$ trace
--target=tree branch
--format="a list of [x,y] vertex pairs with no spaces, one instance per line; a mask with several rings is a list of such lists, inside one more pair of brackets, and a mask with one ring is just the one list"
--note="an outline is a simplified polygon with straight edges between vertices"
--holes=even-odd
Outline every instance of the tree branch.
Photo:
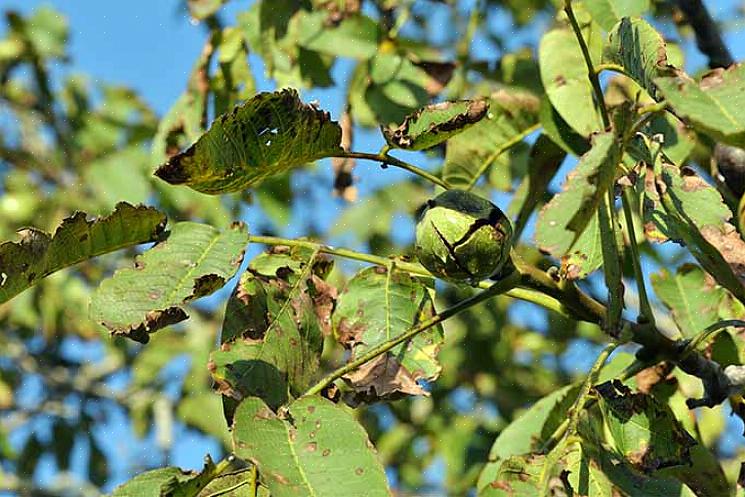
[[695,34],[697,45],[700,51],[707,56],[709,60],[708,64],[710,68],[727,67],[731,65],[735,62],[730,52],[724,42],[717,25],[701,0],[677,0],[677,4],[686,17]]

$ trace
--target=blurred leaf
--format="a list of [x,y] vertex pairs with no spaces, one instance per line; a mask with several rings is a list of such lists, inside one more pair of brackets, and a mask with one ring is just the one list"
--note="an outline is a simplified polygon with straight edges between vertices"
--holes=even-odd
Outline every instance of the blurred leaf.
[[652,98],[660,99],[654,82],[656,78],[668,76],[674,74],[674,69],[668,62],[663,38],[656,30],[643,19],[632,19],[625,16],[619,23],[615,25],[609,34],[608,41],[603,54],[603,62],[617,64],[623,67],[628,75],[643,87]]
[[634,393],[619,381],[615,380],[594,387],[600,396],[600,405],[603,417],[612,437],[616,450],[629,462],[640,470],[647,472],[671,466],[690,464],[690,449],[696,442],[675,419],[669,407],[657,401],[654,397],[641,393]]
[[466,130],[486,116],[489,109],[489,102],[482,100],[465,100],[467,101],[445,102],[430,105],[420,109],[414,113],[407,115],[402,124],[395,127],[383,127],[382,132],[388,144],[392,147],[413,150],[422,150],[430,148]]
[[224,28],[219,39],[219,44],[217,60],[218,66],[209,83],[214,97],[214,115],[221,115],[242,101],[251,98],[256,92],[254,77],[248,63],[248,53],[243,34],[238,28]]
[[78,212],[64,220],[53,235],[31,228],[24,229],[20,242],[5,242],[0,245],[0,303],[5,302],[53,272],[99,255],[155,240],[163,231],[165,224],[165,216],[153,208],[142,206],[135,207],[126,203],[119,203],[111,215],[88,222],[86,213]]
[[745,118],[742,113],[733,111],[745,89],[745,65],[735,65],[727,69],[716,69],[706,74],[699,83],[680,71],[676,77],[657,78],[653,81],[658,87],[661,94],[678,116],[699,130],[715,139],[734,146],[745,147]]
[[60,471],[68,471],[70,467],[70,459],[71,453],[75,439],[76,432],[75,428],[62,419],[54,419],[52,426],[52,448],[57,466]]
[[[539,60],[542,82],[551,103],[561,117],[582,136],[588,137],[592,132],[604,129],[599,112],[595,103],[591,84],[587,76],[587,68],[575,35],[567,26],[550,30],[542,36],[539,49]],[[589,33],[596,38],[600,35],[589,26]],[[591,39],[587,41],[592,47],[598,44]]]
[[361,59],[369,59],[377,53],[379,41],[381,36],[379,24],[369,17],[362,15],[351,15],[345,18],[336,25],[328,25],[328,13],[322,12],[304,13],[300,16],[298,29],[299,37],[298,44],[304,48],[328,55]]
[[[103,208],[110,209],[119,202],[123,201],[133,204],[146,203],[150,194],[150,185],[145,175],[149,170],[149,155],[139,146],[132,146],[106,155],[90,164],[84,174],[86,186],[92,190],[94,196]],[[116,184],[116,188],[111,187]]]
[[720,287],[698,266],[691,264],[684,264],[678,268],[676,276],[671,276],[667,270],[652,276],[652,283],[655,293],[670,310],[675,321],[682,332],[684,338],[694,338],[708,326],[719,320],[718,311],[719,305],[725,295],[724,290]]
[[310,385],[318,371],[324,335],[330,333],[331,314],[337,290],[323,281],[332,266],[331,261],[312,250],[281,247],[256,257],[242,276],[227,304],[222,332],[220,349],[212,352],[209,368],[221,394],[237,400],[250,396],[258,396],[274,409],[286,404],[292,397],[302,394]]
[[226,230],[220,231],[210,226],[191,222],[174,224],[167,238],[137,258],[133,269],[120,269],[110,278],[102,282],[91,299],[90,315],[93,320],[103,325],[114,334],[126,336],[134,340],[147,344],[150,333],[188,318],[181,306],[188,302],[210,294],[222,287],[236,272],[242,261],[244,248],[248,242],[248,235],[243,223],[236,223]]
[[558,258],[566,254],[575,244],[594,216],[602,197],[613,182],[617,163],[620,158],[617,140],[613,133],[594,134],[592,148],[580,160],[574,171],[569,174],[561,193],[556,194],[549,203],[544,206],[539,215],[536,230],[536,241],[540,249]]
[[[431,318],[435,313],[431,291],[423,282],[395,268],[395,264],[390,268],[377,266],[364,269],[350,279],[339,297],[332,318],[336,338],[346,348],[351,350],[350,361],[386,341],[402,334],[420,322]],[[438,377],[441,367],[437,360],[437,353],[444,340],[442,326],[436,326],[348,374],[343,378],[354,387],[358,400],[373,401],[383,398],[426,394],[417,380],[433,381]]]
[[555,464],[555,457],[552,453],[548,455],[538,454],[527,454],[511,456],[499,462],[499,468],[493,480],[480,487],[477,497],[514,497],[557,496],[563,496],[563,483],[558,477],[560,470]]
[[188,0],[187,3],[190,15],[195,19],[199,20],[203,20],[215,14],[227,0]]
[[390,496],[384,471],[374,452],[365,432],[350,413],[321,397],[304,397],[290,404],[287,418],[283,419],[274,414],[260,399],[249,397],[240,404],[235,414],[233,436],[237,455],[256,464],[263,483],[268,487],[273,497],[335,497],[341,495]]
[[586,8],[592,16],[594,21],[607,31],[611,31],[622,18],[633,17],[639,17],[650,9],[650,0],[589,0],[584,3]]
[[293,168],[315,160],[342,152],[340,145],[341,130],[336,122],[331,121],[328,114],[300,101],[296,90],[284,90],[273,93],[261,93],[245,103],[216,119],[209,131],[187,150],[173,157],[156,171],[157,176],[172,184],[185,184],[200,192],[214,194],[244,190],[268,177],[284,173]]
[[454,187],[463,187],[476,182],[500,156],[518,141],[537,123],[539,102],[533,95],[523,91],[500,90],[491,96],[489,102],[489,111],[486,118],[448,141],[442,178]]
[[14,12],[8,12],[8,20],[11,27],[11,37],[18,36],[25,42],[29,44],[35,55],[42,59],[61,58],[65,56],[65,48],[69,32],[67,20],[61,13],[50,6],[43,6],[38,8],[28,17],[24,18]]

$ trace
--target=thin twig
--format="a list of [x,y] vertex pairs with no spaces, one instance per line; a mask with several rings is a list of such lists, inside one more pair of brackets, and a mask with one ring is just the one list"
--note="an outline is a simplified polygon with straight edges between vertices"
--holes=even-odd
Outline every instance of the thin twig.
[[384,167],[389,165],[406,170],[428,181],[445,189],[451,189],[448,183],[434,175],[416,166],[396,158],[387,154],[379,154],[355,152],[341,152],[334,155],[334,157],[362,159],[366,160],[375,161],[381,163]]
[[709,61],[709,68],[728,67],[735,62],[722,37],[717,25],[711,16],[701,0],[677,0],[678,5],[685,15],[696,36],[697,45],[700,51],[708,57]]

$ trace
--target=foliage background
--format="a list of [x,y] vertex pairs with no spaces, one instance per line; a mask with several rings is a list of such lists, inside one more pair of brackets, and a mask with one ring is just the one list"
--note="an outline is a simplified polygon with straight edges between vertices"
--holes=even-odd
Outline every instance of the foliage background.
[[[0,442],[7,435],[7,451],[0,450],[3,472],[18,472],[27,488],[66,488],[95,496],[97,485],[106,491],[146,468],[168,464],[199,469],[205,452],[220,457],[222,422],[220,411],[203,412],[197,421],[185,413],[194,407],[180,407],[185,392],[202,391],[199,360],[212,345],[221,311],[214,303],[223,302],[233,285],[197,305],[203,310],[174,335],[159,334],[140,355],[137,346],[104,343],[90,325],[82,325],[87,289],[67,286],[67,273],[42,284],[27,303],[29,315],[0,313],[9,358],[0,358]],[[431,398],[405,401],[392,408],[377,406],[365,414],[365,421],[390,467],[389,477],[404,489],[423,488],[435,493],[458,490],[458,481],[476,462],[484,459],[493,438],[526,401],[535,400],[586,371],[602,340],[595,330],[547,315],[528,304],[498,298],[495,305],[480,308],[446,327],[451,344],[443,353],[445,371]],[[99,2],[67,0],[50,4],[66,18],[70,29],[69,60],[50,63],[50,74],[57,90],[68,77],[80,74],[89,81],[92,103],[126,107],[128,98],[107,100],[104,84],[132,87],[143,100],[143,145],[157,122],[181,94],[206,37],[205,25],[192,23],[180,1]],[[269,190],[250,205],[237,203],[238,215],[253,231],[290,237],[316,233],[332,244],[386,252],[404,252],[412,241],[412,212],[427,195],[412,182],[410,200],[394,209],[383,209],[393,198],[386,186],[409,180],[404,172],[359,163],[354,173],[360,200],[351,207],[331,195],[333,172],[324,160],[315,167],[292,174],[291,185],[273,185],[287,202],[270,202]],[[101,178],[100,192],[70,200],[53,193],[39,202],[19,197],[23,208],[15,219],[7,215],[7,196],[0,201],[6,219],[0,219],[0,239],[9,239],[17,225],[27,224],[49,229],[76,207],[92,212],[108,212],[122,192]],[[508,8],[496,1],[487,22],[493,37],[478,35],[471,45],[472,57],[495,60],[524,46],[534,47],[553,16],[540,12],[519,26]],[[345,106],[345,89],[354,64],[341,60],[331,71],[337,86],[302,90],[303,101],[316,100],[338,120]],[[726,39],[736,60],[745,55],[738,1],[708,1],[710,12],[724,23]],[[741,423],[734,418],[721,417],[710,434],[723,457],[735,459],[741,452]],[[423,1],[431,41],[447,43],[463,35],[444,14],[446,7]],[[663,18],[654,23],[663,33],[681,41],[689,73],[705,67],[706,59],[697,51],[689,33],[679,34],[670,21]],[[147,155],[133,157],[132,170],[122,178],[146,190],[125,192],[136,197],[149,192]],[[355,149],[374,151],[383,144],[377,130],[356,129]],[[265,77],[261,59],[251,53],[249,59],[257,90],[272,90],[276,85]],[[0,8],[28,15],[44,3],[33,0],[2,0]],[[227,26],[252,2],[230,1],[219,14]],[[351,209],[368,213],[377,208],[374,223],[345,222],[340,216]],[[206,200],[199,207],[221,225],[231,216]],[[0,130],[19,127],[11,113],[0,111]],[[411,161],[434,166],[440,159],[422,154],[410,154]],[[522,16],[533,1],[506,1]],[[458,1],[458,12],[465,18],[474,1]],[[19,368],[29,350],[40,362]],[[503,208],[510,199],[510,193],[497,193],[494,198]],[[62,435],[67,422],[76,427],[72,439]],[[190,209],[174,208],[177,217],[190,218]],[[7,182],[11,170],[0,160],[0,172]],[[66,300],[76,302],[81,308],[59,309]],[[93,266],[91,280],[108,269]],[[105,262],[109,268],[123,264],[112,257]],[[97,377],[96,367],[116,369]],[[248,261],[261,249],[252,246],[246,256]],[[671,248],[665,256],[674,261],[679,255]],[[463,371],[464,354],[474,369]],[[68,376],[55,377],[60,367],[70,372]],[[561,172],[551,185],[555,191],[561,180]],[[500,329],[501,342],[495,340],[495,329]]]

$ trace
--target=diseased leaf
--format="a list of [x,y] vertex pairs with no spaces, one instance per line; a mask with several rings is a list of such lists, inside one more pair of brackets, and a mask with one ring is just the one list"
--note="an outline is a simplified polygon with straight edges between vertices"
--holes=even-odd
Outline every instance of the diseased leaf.
[[657,78],[653,81],[658,87],[661,94],[678,115],[698,130],[709,135],[715,139],[734,146],[745,147],[745,114],[736,110],[743,108],[745,101],[745,65],[736,64],[727,69],[715,69],[704,76],[700,82],[695,81],[682,72],[678,72],[677,76]]
[[608,43],[604,49],[603,62],[617,64],[623,67],[628,75],[644,88],[652,98],[659,99],[658,91],[654,82],[656,78],[670,76],[674,74],[675,69],[668,63],[664,40],[660,34],[643,19],[632,19],[625,16],[619,23],[614,26],[608,36]]
[[54,272],[96,256],[155,240],[163,231],[166,221],[165,215],[153,208],[142,206],[135,207],[126,203],[119,203],[113,213],[108,216],[89,221],[85,213],[79,212],[64,220],[53,235],[31,228],[23,229],[20,242],[5,242],[0,245],[0,303],[5,302]]
[[[332,319],[335,334],[339,342],[351,351],[350,361],[383,342],[396,337],[407,331],[418,323],[432,317],[435,313],[431,292],[424,283],[404,272],[397,270],[374,266],[362,270],[350,280],[339,297]],[[423,394],[427,393],[417,384],[417,380],[433,381],[438,377],[441,367],[437,360],[437,354],[443,342],[443,331],[441,326],[436,326],[393,349],[384,355],[347,375],[343,378],[357,391],[355,401],[373,401],[383,398]]]
[[256,464],[263,482],[270,490],[272,497],[334,497],[342,495],[349,496],[389,497],[385,473],[373,450],[364,430],[349,412],[320,397],[304,397],[290,404],[286,418],[280,418],[258,398],[250,397],[242,401],[236,412],[233,427],[234,446],[237,455]]
[[561,257],[561,276],[569,280],[583,279],[603,265],[603,250],[598,215],[594,215],[587,226],[567,253]]
[[612,184],[620,154],[616,138],[613,133],[608,132],[594,135],[592,147],[580,160],[574,171],[570,172],[563,188],[540,212],[536,228],[536,241],[540,249],[556,257],[562,257],[573,247],[597,211],[601,198]]
[[485,117],[489,109],[489,101],[481,100],[445,102],[429,105],[412,114],[406,116],[402,124],[396,127],[383,127],[382,132],[388,144],[393,147],[412,150],[423,150],[434,146],[464,131]]
[[697,443],[678,422],[667,404],[662,404],[653,397],[642,393],[634,393],[620,381],[614,380],[595,387],[600,399],[599,403],[606,424],[611,434],[616,450],[631,464],[642,471],[649,472],[671,466],[690,464],[690,448]]
[[584,2],[584,6],[591,15],[594,21],[607,31],[611,31],[614,26],[625,17],[639,17],[650,9],[650,0],[589,0]]
[[182,222],[174,225],[166,238],[135,260],[135,267],[120,270],[102,283],[91,298],[90,318],[108,328],[114,335],[122,335],[143,343],[148,342],[150,333],[188,318],[182,307],[185,303],[210,294],[222,287],[236,272],[242,261],[244,248],[248,242],[248,235],[243,223],[237,223],[222,232],[210,226],[191,222]]
[[698,266],[691,264],[685,264],[678,268],[676,276],[672,276],[666,271],[652,276],[652,285],[656,294],[671,311],[673,318],[683,334],[684,338],[693,338],[702,332],[705,328],[719,320],[719,305],[725,295],[724,290]]
[[563,483],[559,477],[560,469],[555,463],[556,456],[553,452],[548,455],[536,454],[517,455],[508,457],[498,463],[498,470],[493,479],[479,488],[478,497],[506,497],[565,496]]
[[[542,82],[551,103],[561,117],[577,132],[584,137],[604,128],[601,118],[594,99],[592,87],[588,78],[586,65],[575,35],[569,27],[561,27],[546,32],[541,39],[539,49],[539,60]],[[598,46],[599,33],[588,24],[587,34],[591,34],[590,47]],[[592,50],[593,56],[599,55],[599,51]]]
[[464,187],[476,182],[500,156],[518,141],[523,138],[526,131],[531,129],[537,123],[539,102],[534,95],[523,91],[501,90],[491,96],[489,102],[489,111],[486,117],[465,131],[448,140],[443,175],[443,179],[454,187]]
[[341,129],[336,122],[330,120],[328,113],[302,103],[295,90],[286,89],[275,93],[260,93],[252,99],[216,119],[210,129],[194,144],[185,151],[174,156],[155,172],[156,176],[172,184],[185,184],[200,192],[214,194],[239,191],[254,185],[267,177],[284,173],[294,167],[342,152],[340,145]]
[[279,247],[254,259],[240,279],[227,305],[221,338],[222,346],[212,354],[208,365],[220,393],[235,400],[251,396],[261,397],[274,410],[308,389],[318,371],[324,335],[330,333],[331,315],[337,290],[323,281],[333,264],[318,252],[306,249]]

